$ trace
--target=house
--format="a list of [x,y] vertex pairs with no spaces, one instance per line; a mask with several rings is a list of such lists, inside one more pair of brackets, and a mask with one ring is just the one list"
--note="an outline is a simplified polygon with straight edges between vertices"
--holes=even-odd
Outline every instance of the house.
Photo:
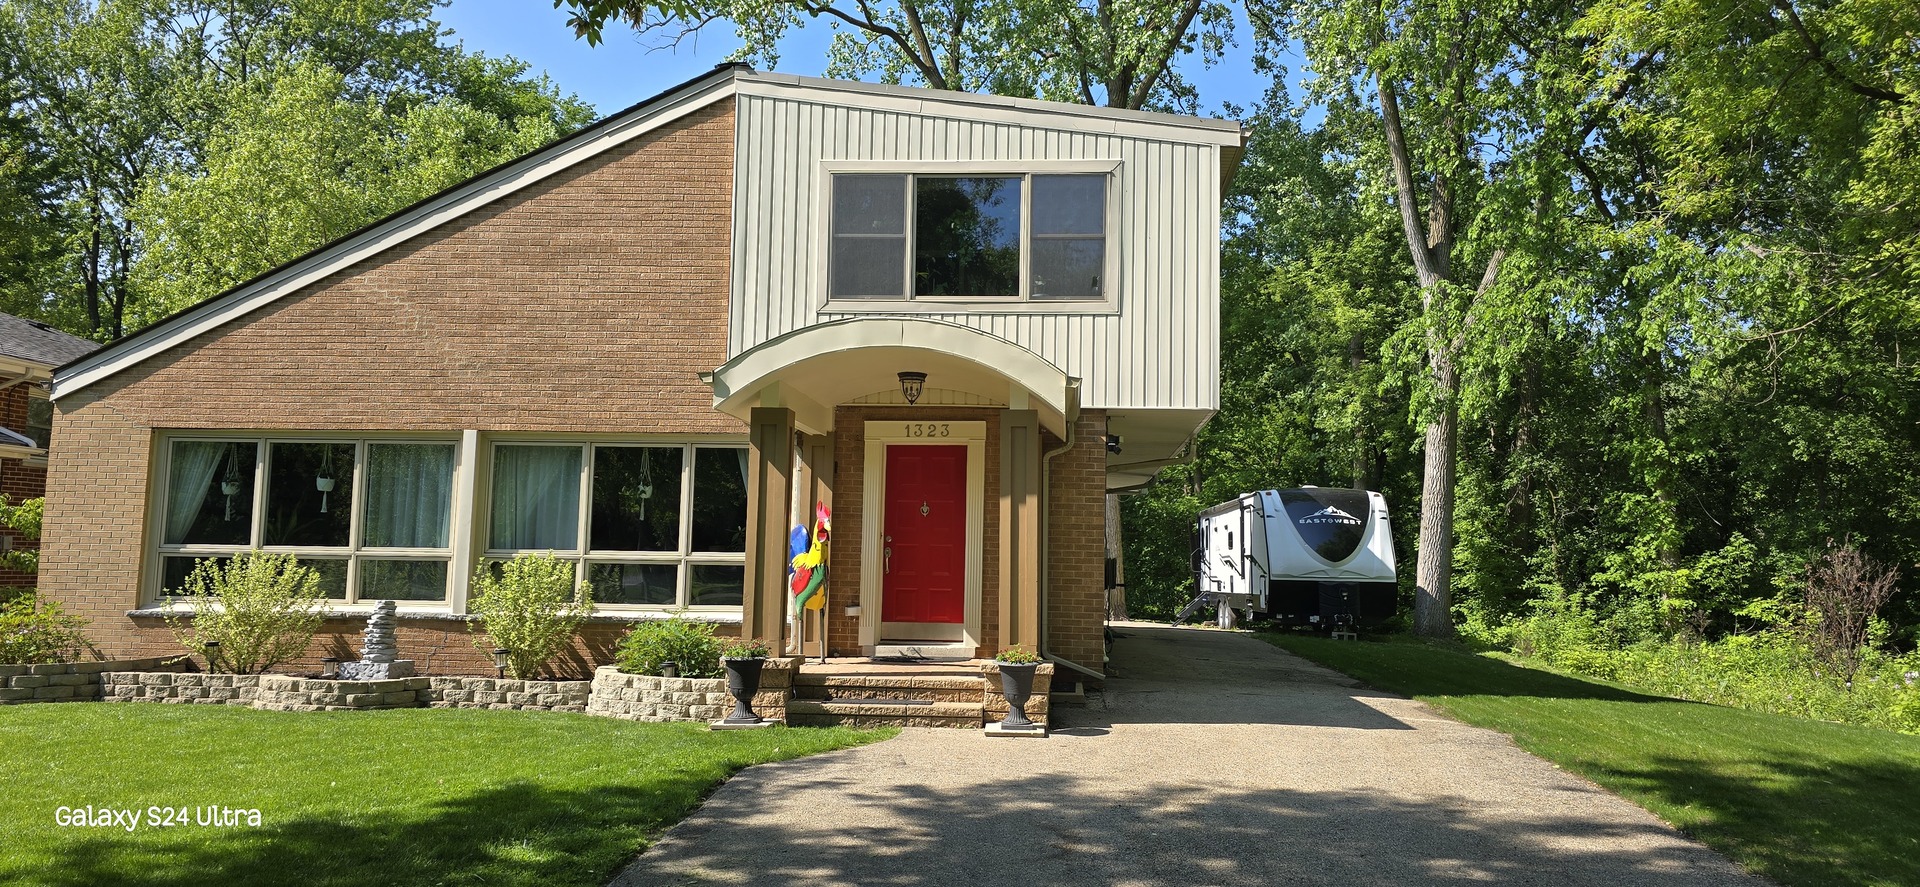
[[[0,313],[0,493],[12,504],[44,495],[49,441],[53,413],[48,388],[54,368],[99,348],[99,344],[61,331],[41,322]],[[36,584],[35,574],[0,567],[0,601]],[[0,528],[0,551],[38,545],[7,528]]]
[[549,550],[578,563],[600,609],[566,660],[573,672],[607,660],[626,625],[676,611],[789,645],[789,532],[824,503],[833,511],[826,604],[807,629],[808,652],[860,657],[916,646],[921,652],[986,656],[1018,642],[1095,677],[1103,656],[1103,505],[1108,490],[1139,486],[1177,459],[1218,404],[1218,252],[1221,190],[1244,141],[1235,122],[788,76],[725,65],[524,157],[462,183],[58,370],[43,583],[113,656],[174,650],[161,617],[193,564],[255,547],[293,553],[322,574],[335,612],[310,655],[351,656],[361,614],[378,598],[399,601],[402,651],[433,671],[488,670],[463,621],[469,577],[482,560]]

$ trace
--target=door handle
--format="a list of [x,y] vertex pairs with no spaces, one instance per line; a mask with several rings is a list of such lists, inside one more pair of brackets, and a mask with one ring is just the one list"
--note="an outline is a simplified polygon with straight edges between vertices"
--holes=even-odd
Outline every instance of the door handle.
[[[884,549],[883,556],[883,573],[890,573],[890,562],[892,551],[889,543]],[[886,536],[884,541],[891,543],[891,536]]]

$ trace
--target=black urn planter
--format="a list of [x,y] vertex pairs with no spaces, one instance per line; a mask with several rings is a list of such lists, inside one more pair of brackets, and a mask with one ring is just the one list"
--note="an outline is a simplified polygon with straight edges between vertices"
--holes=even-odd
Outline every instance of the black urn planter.
[[757,658],[723,658],[722,662],[726,672],[728,692],[736,701],[734,710],[722,721],[727,724],[757,724],[764,720],[752,711],[752,699],[760,687],[762,671],[767,659]]
[[998,667],[1002,689],[1009,705],[1009,712],[1000,725],[1005,728],[1030,728],[1035,726],[1023,710],[1032,695],[1033,681],[1038,663],[1000,663]]

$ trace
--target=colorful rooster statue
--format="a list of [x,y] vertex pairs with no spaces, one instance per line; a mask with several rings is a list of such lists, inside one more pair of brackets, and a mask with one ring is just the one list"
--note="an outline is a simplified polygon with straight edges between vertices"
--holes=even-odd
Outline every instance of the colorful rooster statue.
[[803,609],[819,610],[824,607],[825,597],[819,593],[824,585],[826,574],[825,562],[830,530],[830,511],[823,503],[816,506],[816,522],[811,547],[801,551],[805,527],[796,527],[790,542],[790,552],[794,552],[790,563],[793,604],[796,614]]

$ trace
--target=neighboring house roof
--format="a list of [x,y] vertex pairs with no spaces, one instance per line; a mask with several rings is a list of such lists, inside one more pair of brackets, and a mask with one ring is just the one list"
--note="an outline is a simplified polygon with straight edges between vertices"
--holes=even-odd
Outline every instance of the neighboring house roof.
[[100,344],[56,329],[44,323],[0,313],[0,355],[51,368],[73,361],[99,349]]
[[233,288],[62,366],[54,373],[53,396],[57,398],[115,374],[194,337],[249,314],[328,275],[714,103],[741,93],[778,96],[861,107],[884,107],[931,114],[958,113],[1038,127],[1062,128],[1212,145],[1237,156],[1244,144],[1244,133],[1237,122],[995,96],[760,73],[742,64],[724,64],[523,156],[465,180]]

